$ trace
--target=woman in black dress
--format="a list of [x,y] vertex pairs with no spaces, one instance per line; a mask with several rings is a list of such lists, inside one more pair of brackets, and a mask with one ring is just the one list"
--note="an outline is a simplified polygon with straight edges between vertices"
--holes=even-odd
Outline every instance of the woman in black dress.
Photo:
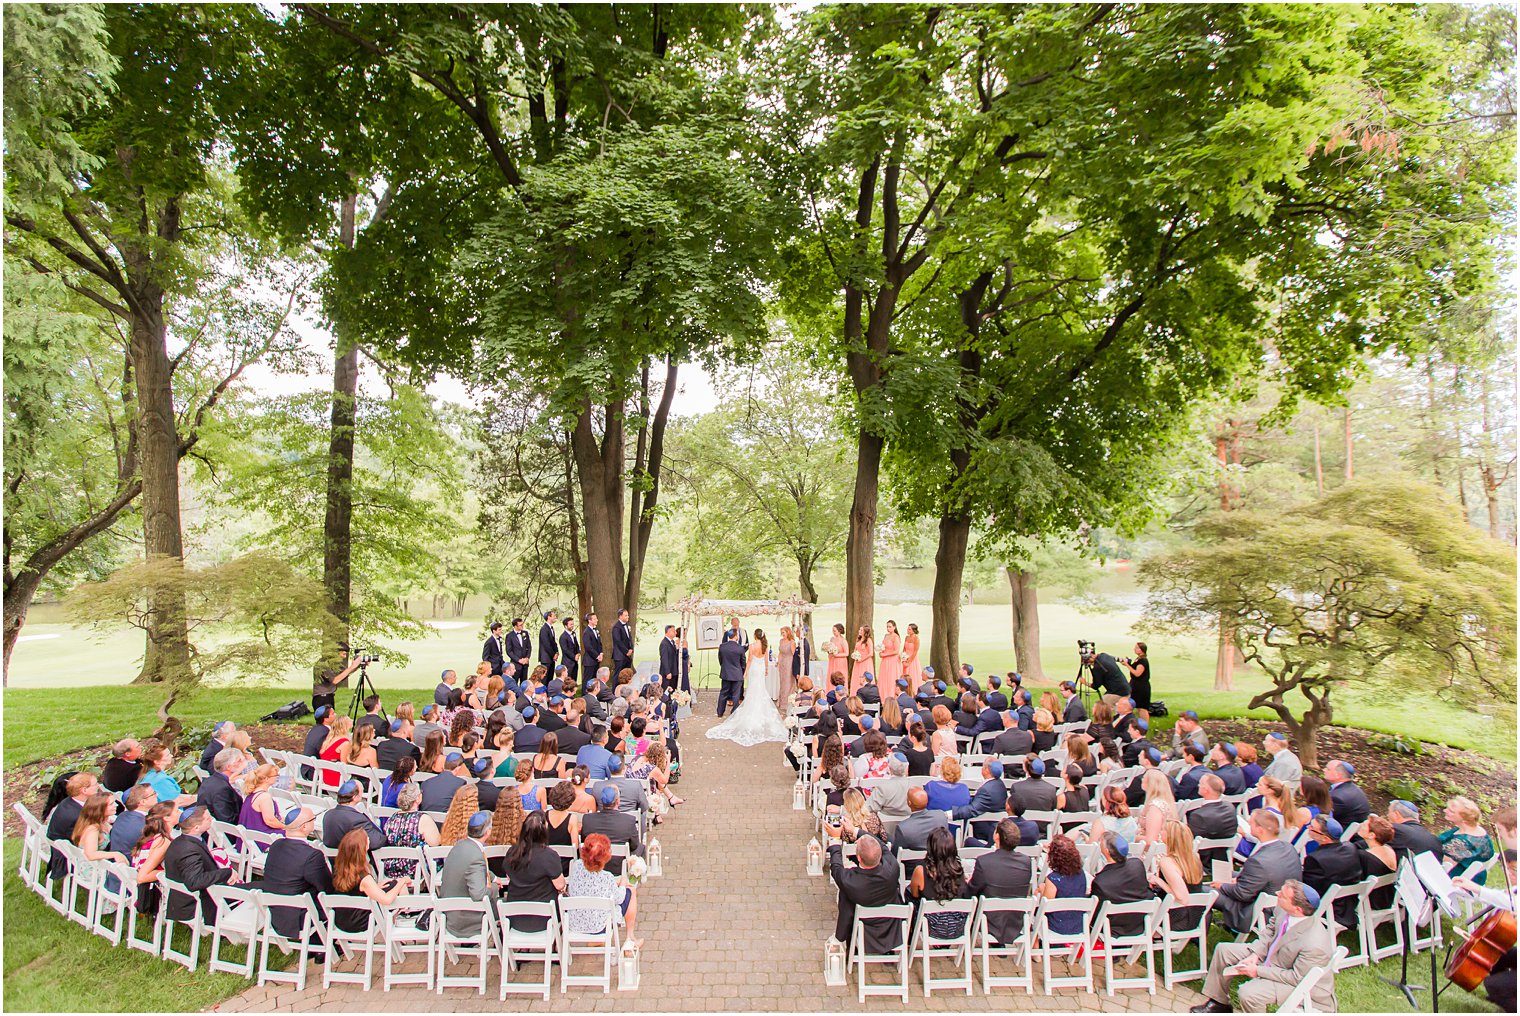
[[930,776],[934,760],[934,755],[929,745],[927,732],[921,720],[916,720],[908,724],[907,737],[899,743],[897,750],[908,758],[909,777]]
[[[560,856],[548,848],[548,824],[544,812],[534,811],[525,816],[518,840],[506,854],[505,867],[509,882],[505,896],[506,902],[554,902],[565,889],[565,879],[562,873]],[[511,928],[523,932],[539,932],[545,929],[548,919],[541,917],[519,917],[511,920]]]

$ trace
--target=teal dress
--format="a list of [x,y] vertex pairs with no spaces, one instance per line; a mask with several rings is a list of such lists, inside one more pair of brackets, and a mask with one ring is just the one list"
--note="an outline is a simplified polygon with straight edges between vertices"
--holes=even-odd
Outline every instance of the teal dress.
[[[1442,846],[1442,856],[1449,863],[1448,871],[1454,872],[1475,860],[1486,862],[1494,857],[1493,841],[1486,835],[1479,836],[1463,833],[1454,827],[1439,834],[1438,839]],[[1480,885],[1485,884],[1486,870],[1477,872],[1472,878],[1473,882]]]

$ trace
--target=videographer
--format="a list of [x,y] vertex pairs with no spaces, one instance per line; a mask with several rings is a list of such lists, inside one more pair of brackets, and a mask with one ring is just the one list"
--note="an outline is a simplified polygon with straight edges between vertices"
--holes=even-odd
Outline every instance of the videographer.
[[1128,670],[1131,691],[1128,696],[1134,700],[1136,710],[1148,718],[1151,710],[1152,682],[1146,643],[1138,641],[1134,646],[1134,657],[1118,661]]
[[1131,692],[1130,686],[1113,655],[1099,652],[1089,642],[1083,653],[1083,661],[1091,670],[1091,683],[1093,688],[1101,694],[1103,702],[1111,706],[1121,698],[1129,697]]
[[361,665],[359,661],[350,659],[351,651],[348,642],[339,642],[336,656],[318,663],[314,668],[314,682],[312,700],[313,711],[324,705],[331,709],[335,709],[335,697],[337,687],[344,683]]

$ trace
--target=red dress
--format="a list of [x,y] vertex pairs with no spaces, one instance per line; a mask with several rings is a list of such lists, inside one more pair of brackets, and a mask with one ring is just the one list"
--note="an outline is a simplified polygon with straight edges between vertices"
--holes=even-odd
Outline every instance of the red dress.
[[[319,753],[319,758],[325,761],[338,762],[342,761],[342,754],[350,738],[340,738]],[[339,777],[336,771],[329,769],[324,769],[321,775],[325,785],[335,787],[339,786]]]

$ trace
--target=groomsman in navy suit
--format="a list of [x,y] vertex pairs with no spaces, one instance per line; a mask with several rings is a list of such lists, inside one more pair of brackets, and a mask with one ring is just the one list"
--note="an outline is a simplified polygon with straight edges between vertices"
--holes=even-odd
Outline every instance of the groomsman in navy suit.
[[564,630],[559,637],[559,643],[563,664],[567,669],[568,679],[573,683],[577,683],[580,646],[575,633],[573,617],[567,616],[563,621]]
[[618,610],[617,619],[612,632],[613,684],[617,683],[618,675],[624,669],[632,667],[632,660],[634,640],[627,608]]
[[[585,625],[582,635],[582,650],[585,669],[588,676],[594,675],[599,668],[605,665],[602,640],[598,627],[598,619],[594,611],[585,615]],[[611,685],[615,682],[616,672],[611,675],[614,680],[607,681],[608,701],[611,696]]]
[[558,620],[557,612],[551,610],[543,614],[544,621],[538,634],[538,663],[545,667],[551,677],[556,671],[559,650],[555,628]]

